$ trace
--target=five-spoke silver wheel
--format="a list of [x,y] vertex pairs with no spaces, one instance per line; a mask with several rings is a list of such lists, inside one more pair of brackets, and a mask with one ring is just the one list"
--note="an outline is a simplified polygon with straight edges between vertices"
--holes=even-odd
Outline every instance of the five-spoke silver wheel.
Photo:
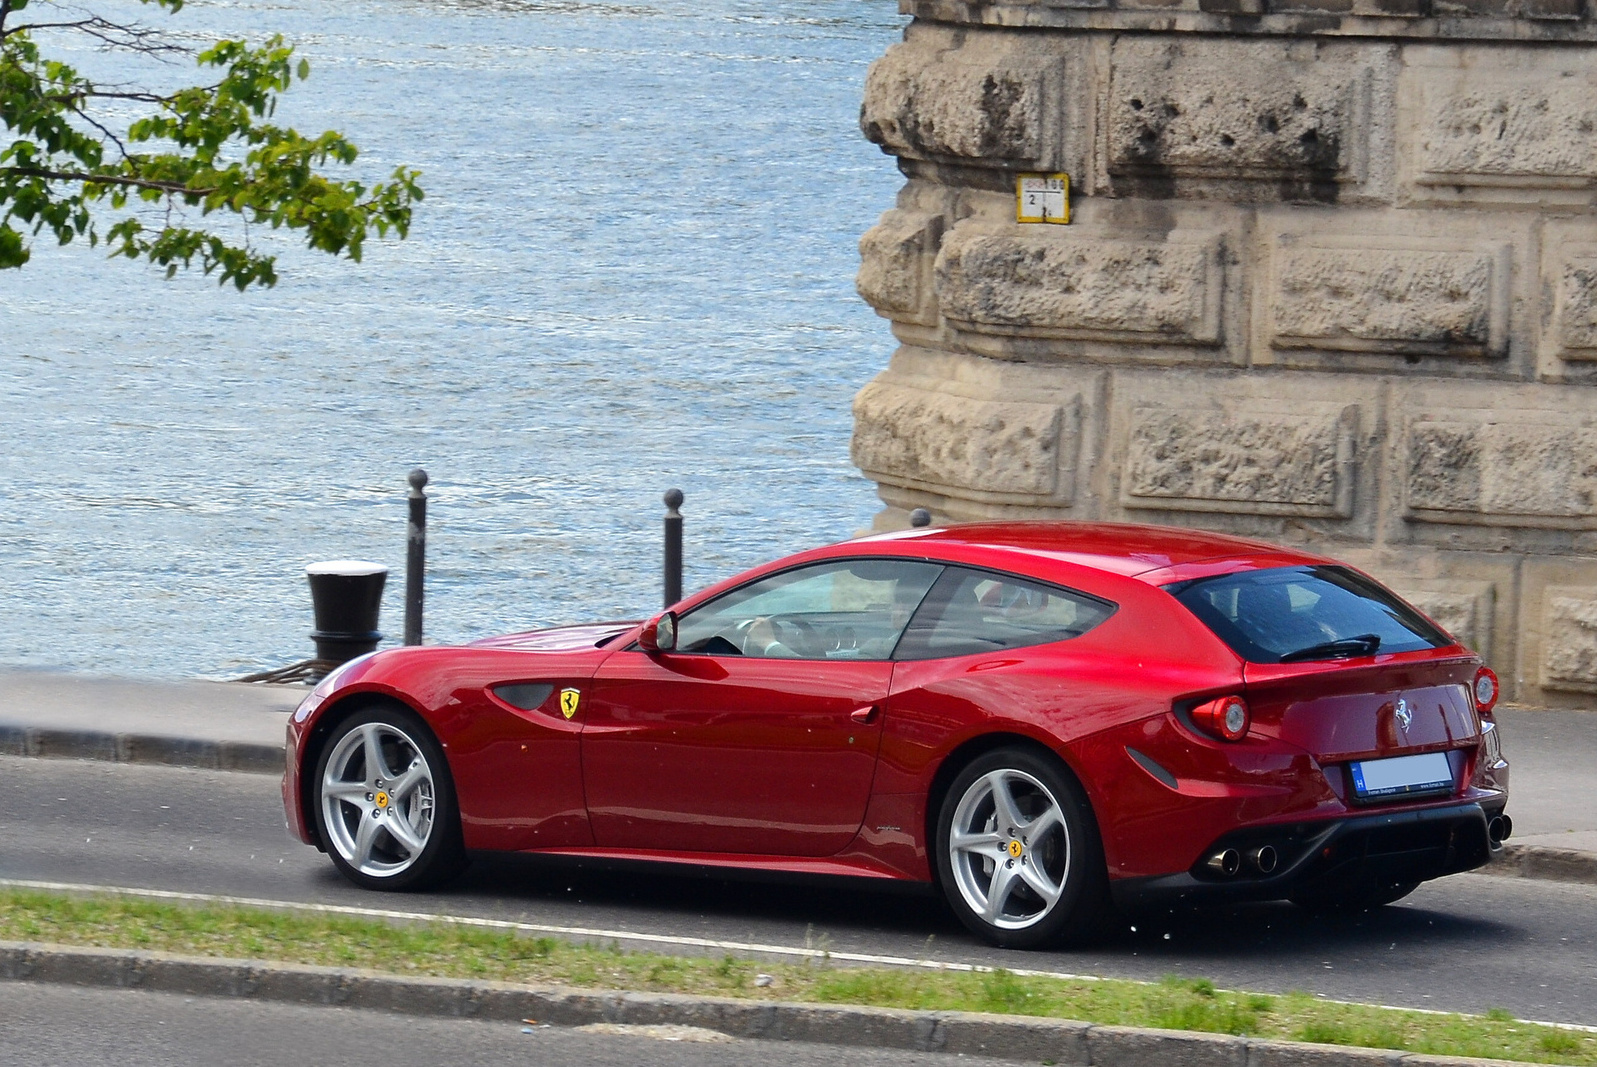
[[420,718],[399,709],[380,708],[359,713],[335,729],[320,760],[315,778],[317,820],[322,840],[337,865],[353,881],[372,888],[408,888],[451,875],[464,864],[447,767],[441,750]]
[[374,722],[363,724],[342,737],[329,756],[321,781],[322,817],[331,839],[329,843],[357,872],[380,879],[401,873],[418,861],[434,828],[435,789],[432,771],[413,739],[392,725]]
[[1082,789],[1056,757],[1029,748],[1002,748],[977,757],[961,769],[944,796],[937,824],[938,875],[948,901],[964,925],[991,942],[1008,947],[1040,947],[1062,939],[1081,939],[1097,933],[1107,908],[1107,878],[1095,824]]
[[1040,780],[1022,771],[1007,768],[991,771],[972,782],[958,802],[947,841],[956,885],[967,905],[996,929],[1016,930],[1031,926],[1044,919],[1059,901],[1071,864],[1071,842],[1058,800]]

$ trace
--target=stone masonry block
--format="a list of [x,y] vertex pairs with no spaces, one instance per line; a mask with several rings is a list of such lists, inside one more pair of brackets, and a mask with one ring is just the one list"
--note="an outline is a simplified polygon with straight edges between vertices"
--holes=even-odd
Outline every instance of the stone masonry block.
[[856,396],[852,458],[856,465],[879,481],[914,487],[931,485],[972,495],[977,499],[1047,499],[1068,503],[1072,495],[1079,434],[1079,403],[1065,404],[980,400],[878,380],[869,384]]
[[1432,0],[1432,9],[1437,16],[1467,16],[1509,18],[1517,17],[1536,20],[1578,20],[1582,14],[1582,0]]
[[1321,50],[1306,54],[1289,44],[1264,41],[1127,36],[1115,40],[1106,109],[1107,166],[1110,175],[1141,179],[1218,178],[1270,183],[1270,188],[1255,191],[1267,199],[1303,200],[1336,199],[1336,185],[1361,182],[1366,176],[1372,67],[1371,52]]
[[1357,405],[1308,401],[1263,407],[1229,404],[1218,410],[1180,406],[1141,406],[1132,411],[1128,448],[1121,480],[1121,504],[1127,508],[1188,510],[1250,514],[1347,518],[1353,513],[1354,448],[1359,410]]
[[855,283],[862,298],[885,317],[935,326],[937,310],[931,303],[932,290],[929,274],[942,232],[942,216],[928,213],[894,209],[884,213],[878,225],[866,232],[858,244],[862,263]]
[[1480,654],[1483,659],[1490,660],[1496,591],[1494,583],[1447,580],[1433,580],[1396,578],[1390,583],[1393,590],[1440,625],[1467,647]]
[[1166,240],[1126,240],[1072,227],[961,224],[946,236],[935,266],[937,297],[942,312],[953,324],[975,332],[1158,344],[1219,345],[1224,269],[1221,240],[1212,234],[1172,232]]
[[1543,626],[1541,652],[1541,683],[1545,688],[1584,693],[1597,693],[1597,586],[1549,586],[1543,593]]
[[1406,354],[1499,357],[1508,354],[1512,250],[1505,244],[1463,249],[1426,239],[1306,238],[1284,234],[1274,248],[1271,344],[1275,347]]
[[913,158],[951,161],[986,167],[1022,164],[1042,167],[1053,162],[1059,150],[1055,112],[1062,89],[1063,62],[1006,50],[1003,42],[990,38],[960,49],[942,48],[943,41],[917,37],[893,46],[870,66],[860,121],[865,137],[891,154]]
[[1416,68],[1410,72],[1403,95],[1411,119],[1411,180],[1431,194],[1445,199],[1469,199],[1545,201],[1547,191],[1591,189],[1597,182],[1597,68],[1566,59],[1550,63],[1542,56],[1526,61],[1530,69],[1512,69],[1510,56],[1504,56],[1495,71],[1472,65],[1457,69]]
[[1508,413],[1439,411],[1418,413],[1409,419],[1405,435],[1405,516],[1414,521],[1566,529],[1597,529],[1597,413],[1583,417],[1560,412],[1517,411]]
[[1554,299],[1553,328],[1559,359],[1589,361],[1597,359],[1597,244],[1564,245],[1556,267],[1556,289]]

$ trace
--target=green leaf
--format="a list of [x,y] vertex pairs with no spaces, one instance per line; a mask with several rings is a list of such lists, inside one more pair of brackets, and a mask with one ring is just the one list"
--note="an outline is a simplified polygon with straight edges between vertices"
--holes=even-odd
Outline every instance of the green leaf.
[[[103,238],[111,256],[146,260],[169,275],[196,268],[238,288],[276,284],[275,260],[250,246],[244,226],[257,223],[301,232],[307,247],[359,262],[368,235],[406,237],[415,205],[425,197],[414,170],[396,167],[388,181],[369,186],[335,172],[358,161],[359,148],[335,130],[312,137],[271,122],[281,93],[310,74],[310,65],[277,35],[255,46],[244,40],[219,40],[196,56],[199,68],[213,72],[204,83],[152,98],[144,112],[127,121],[120,143],[104,131],[112,127],[99,86],[60,60],[41,55],[37,44],[22,31],[0,41],[0,119],[6,126],[0,142],[0,268],[19,267],[29,261],[28,234],[50,233],[61,245],[81,237],[96,247]],[[128,209],[130,202],[166,208],[169,224],[152,232]],[[174,14],[184,0],[142,0]],[[10,11],[21,11],[23,0],[12,0]]]

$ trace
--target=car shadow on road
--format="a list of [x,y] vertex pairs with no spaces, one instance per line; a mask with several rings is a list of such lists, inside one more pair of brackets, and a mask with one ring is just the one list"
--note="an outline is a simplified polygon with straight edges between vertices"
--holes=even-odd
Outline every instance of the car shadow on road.
[[[651,864],[496,854],[478,857],[466,874],[447,889],[442,903],[493,900],[500,915],[511,909],[538,923],[665,931],[711,938],[799,945],[813,932],[824,932],[834,946],[855,951],[920,956],[929,940],[938,943],[938,958],[974,960],[997,953],[968,934],[930,887],[839,878],[779,876]],[[1445,951],[1520,938],[1512,922],[1457,914],[1413,902],[1352,913],[1316,913],[1282,901],[1206,908],[1175,908],[1117,917],[1095,945],[1024,955],[1000,953],[1019,967],[1080,971],[1102,966],[1119,971],[1135,958],[1138,971],[1232,962],[1300,966],[1306,958],[1329,954],[1346,957]]]

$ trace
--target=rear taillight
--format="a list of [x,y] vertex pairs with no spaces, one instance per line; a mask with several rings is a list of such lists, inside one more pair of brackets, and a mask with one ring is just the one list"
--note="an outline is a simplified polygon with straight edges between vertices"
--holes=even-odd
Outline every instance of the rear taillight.
[[1194,726],[1206,733],[1226,741],[1238,741],[1247,734],[1250,719],[1249,708],[1240,696],[1225,696],[1197,705],[1189,713]]
[[1490,712],[1497,701],[1500,691],[1498,678],[1490,668],[1483,666],[1478,670],[1473,683],[1473,692],[1477,709],[1481,712]]

